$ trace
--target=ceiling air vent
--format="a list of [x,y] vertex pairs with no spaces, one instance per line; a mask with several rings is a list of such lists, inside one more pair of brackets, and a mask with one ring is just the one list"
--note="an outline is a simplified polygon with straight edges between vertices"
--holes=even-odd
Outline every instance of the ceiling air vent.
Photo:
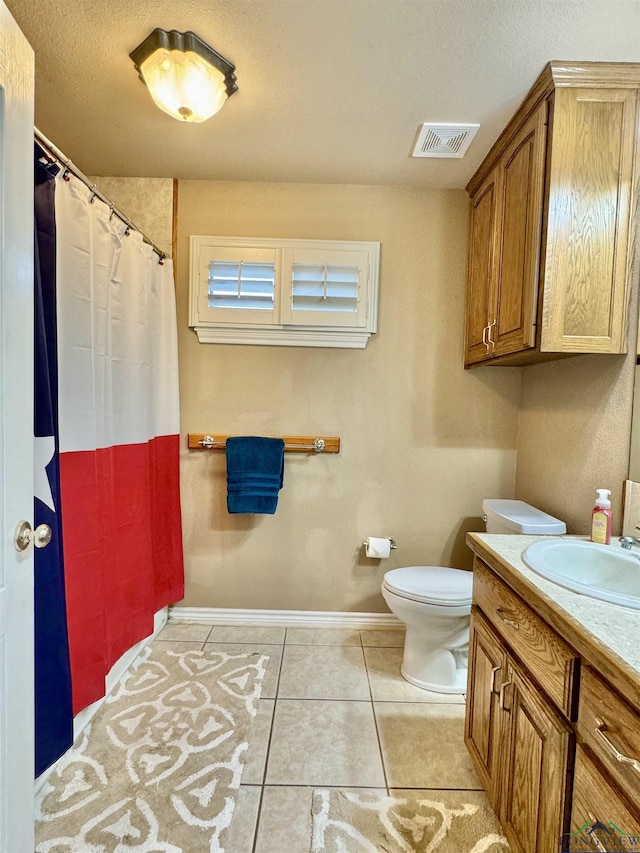
[[464,156],[480,125],[477,124],[440,123],[424,123],[419,130],[417,140],[412,153],[412,157],[455,158],[460,158]]

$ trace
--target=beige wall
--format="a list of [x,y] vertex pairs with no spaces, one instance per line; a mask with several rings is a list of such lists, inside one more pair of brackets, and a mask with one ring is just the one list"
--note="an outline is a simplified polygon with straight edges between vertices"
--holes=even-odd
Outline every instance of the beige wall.
[[517,450],[516,496],[566,520],[569,533],[588,534],[597,488],[608,488],[612,491],[613,533],[621,533],[623,482],[629,475],[629,465],[638,322],[638,291],[640,279],[640,252],[636,252],[631,277],[629,352],[626,356],[580,356],[523,369],[522,391]]
[[95,176],[90,179],[95,183],[96,187],[159,247],[170,257],[172,253],[173,191],[173,180],[169,178],[130,178]]
[[[468,200],[463,191],[426,191],[397,188],[261,183],[179,182],[177,276],[182,431],[257,434],[324,434],[341,436],[340,455],[286,455],[284,487],[275,516],[229,515],[226,510],[225,458],[221,452],[182,452],[182,493],[187,592],[184,604],[228,607],[379,611],[387,609],[378,591],[384,571],[417,562],[469,566],[470,556],[463,543],[466,529],[478,529],[483,496],[513,496],[520,368],[462,370]],[[365,240],[382,242],[379,330],[364,351],[200,344],[187,325],[188,287],[188,239],[190,234]],[[400,546],[388,561],[372,561],[363,557],[362,540],[369,535],[394,535]]]
[[516,496],[566,520],[569,533],[585,534],[589,532],[591,514],[598,487],[612,490],[613,532],[620,530],[623,483],[628,473],[631,415],[635,354],[628,356],[585,356],[529,367],[523,370],[522,396],[518,441]]
[[[385,609],[377,590],[383,572],[397,565],[425,562],[469,565],[463,532],[479,527],[480,501],[485,496],[517,496],[567,520],[570,532],[587,533],[596,486],[613,490],[614,529],[621,523],[620,498],[627,473],[635,356],[584,356],[523,368],[461,368],[468,203],[464,192],[371,187],[233,183],[181,182],[177,276],[180,346],[182,431],[259,432],[267,434],[337,434],[343,439],[339,456],[286,456],[285,484],[275,517],[228,516],[225,503],[225,467],[223,454],[182,452],[187,605],[353,610]],[[380,331],[363,351],[200,345],[187,326],[188,238],[190,233],[374,240],[382,241]],[[160,246],[171,249],[172,181],[167,179],[97,178],[98,186]],[[367,535],[395,535],[400,547],[390,560],[379,563],[365,559],[359,542]],[[637,316],[638,258],[631,315]],[[633,319],[630,340],[637,335]]]

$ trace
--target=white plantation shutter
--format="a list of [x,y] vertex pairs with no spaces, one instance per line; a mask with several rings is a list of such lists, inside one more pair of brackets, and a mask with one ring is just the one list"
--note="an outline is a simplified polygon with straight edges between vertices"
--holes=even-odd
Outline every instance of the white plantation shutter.
[[289,294],[283,295],[282,322],[299,325],[364,327],[366,323],[366,302],[369,259],[367,253],[362,251],[314,249],[293,249],[283,250],[283,276],[289,287]]
[[357,266],[341,267],[325,264],[293,264],[291,302],[292,310],[307,310],[324,311],[331,310],[347,312],[355,314],[358,308],[359,271]]
[[278,254],[276,250],[242,247],[202,247],[198,264],[199,279],[198,320],[206,322],[273,323],[276,304],[276,266]]
[[208,304],[210,308],[250,308],[258,310],[272,310],[274,305],[275,283],[275,264],[240,261],[231,262],[214,260],[209,262],[208,291]]
[[370,335],[377,330],[378,284],[380,244],[364,242],[191,236],[189,325],[194,328],[201,342],[301,346],[364,348]]

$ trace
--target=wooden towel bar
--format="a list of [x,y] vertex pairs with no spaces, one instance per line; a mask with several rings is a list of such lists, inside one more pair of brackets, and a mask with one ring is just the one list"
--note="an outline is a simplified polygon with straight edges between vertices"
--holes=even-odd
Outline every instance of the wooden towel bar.
[[[285,451],[297,452],[340,453],[340,437],[288,436],[267,436],[271,437],[281,437],[285,443]],[[188,448],[195,450],[225,450],[227,438],[233,437],[233,434],[188,433]]]

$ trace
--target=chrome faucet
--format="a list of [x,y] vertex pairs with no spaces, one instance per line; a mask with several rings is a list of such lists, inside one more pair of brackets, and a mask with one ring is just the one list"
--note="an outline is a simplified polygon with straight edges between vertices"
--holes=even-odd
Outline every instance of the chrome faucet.
[[619,542],[622,548],[626,550],[631,550],[632,546],[636,546],[640,547],[640,539],[632,536],[623,536],[619,538]]

